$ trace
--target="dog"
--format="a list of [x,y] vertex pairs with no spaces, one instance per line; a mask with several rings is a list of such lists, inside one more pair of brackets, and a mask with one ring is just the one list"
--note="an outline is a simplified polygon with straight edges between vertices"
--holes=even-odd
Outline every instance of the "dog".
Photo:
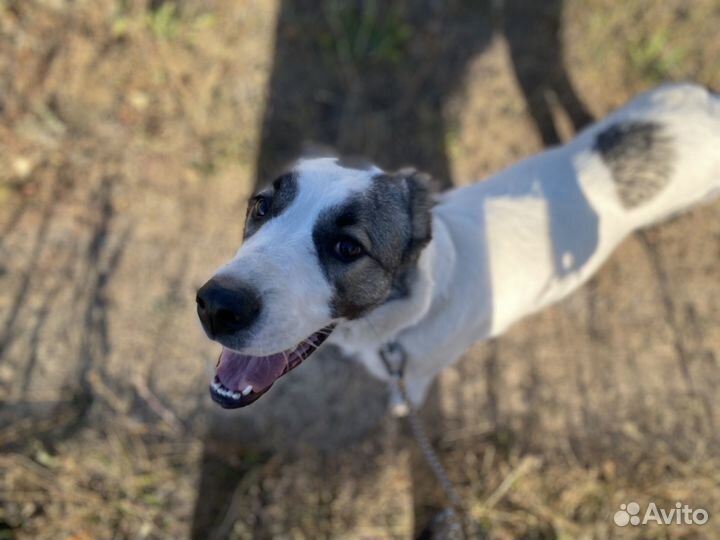
[[[481,182],[438,194],[427,176],[409,169],[390,174],[371,164],[350,163],[334,157],[303,159],[249,200],[242,246],[234,257],[197,291],[197,312],[207,336],[223,346],[210,390],[213,400],[227,408],[243,407],[257,400],[283,375],[299,365],[325,342],[333,342],[382,380],[393,380],[380,354],[389,344],[402,350],[407,359],[404,376],[408,400],[419,407],[432,380],[447,366],[457,361],[473,343],[501,334],[516,321],[564,298],[588,280],[627,235],[720,195],[720,97],[694,84],[673,84],[651,90],[578,134],[572,141],[525,160]],[[391,406],[399,410],[404,402],[391,391]]]

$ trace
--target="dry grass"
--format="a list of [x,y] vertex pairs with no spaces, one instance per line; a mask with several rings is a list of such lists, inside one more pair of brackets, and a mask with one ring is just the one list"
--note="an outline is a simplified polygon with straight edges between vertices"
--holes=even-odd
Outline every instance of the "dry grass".
[[35,440],[22,452],[9,452],[0,458],[0,467],[5,471],[0,488],[0,498],[3,502],[2,518],[6,539],[15,537],[8,529],[19,528],[18,538],[65,538],[77,540],[103,538],[181,538],[186,536],[192,515],[198,458],[201,446],[199,442],[139,433],[115,422],[113,428],[105,432],[98,430],[83,430],[75,435],[72,441],[48,447]]

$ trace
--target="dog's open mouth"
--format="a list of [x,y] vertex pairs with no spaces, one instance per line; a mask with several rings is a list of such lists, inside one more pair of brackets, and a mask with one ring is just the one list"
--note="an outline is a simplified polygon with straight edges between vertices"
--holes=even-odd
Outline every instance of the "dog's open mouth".
[[275,381],[299,365],[315,351],[325,341],[332,331],[334,325],[329,325],[308,337],[294,348],[271,355],[258,357],[246,355],[224,348],[221,353],[216,368],[216,375],[210,386],[210,393],[213,400],[224,408],[237,408],[246,406],[252,403],[271,388]]

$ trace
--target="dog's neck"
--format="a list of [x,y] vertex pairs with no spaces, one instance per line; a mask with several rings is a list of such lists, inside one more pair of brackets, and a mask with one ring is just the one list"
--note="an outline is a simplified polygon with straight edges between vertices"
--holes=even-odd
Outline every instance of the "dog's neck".
[[446,226],[436,214],[433,218],[433,238],[423,250],[418,260],[416,268],[403,278],[404,288],[402,294],[377,308],[361,319],[341,323],[336,330],[337,337],[334,341],[350,352],[366,350],[370,348],[376,349],[385,344],[394,340],[402,332],[419,324],[431,311],[435,300],[444,296],[450,285],[450,281],[454,271],[456,250]]

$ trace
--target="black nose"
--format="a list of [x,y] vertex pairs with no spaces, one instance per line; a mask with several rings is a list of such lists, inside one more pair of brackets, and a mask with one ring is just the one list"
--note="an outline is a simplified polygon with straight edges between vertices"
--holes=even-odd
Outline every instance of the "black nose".
[[198,315],[207,334],[211,339],[231,334],[250,327],[258,317],[261,307],[259,295],[253,288],[245,285],[219,282],[215,279],[211,279],[198,290],[196,299]]

